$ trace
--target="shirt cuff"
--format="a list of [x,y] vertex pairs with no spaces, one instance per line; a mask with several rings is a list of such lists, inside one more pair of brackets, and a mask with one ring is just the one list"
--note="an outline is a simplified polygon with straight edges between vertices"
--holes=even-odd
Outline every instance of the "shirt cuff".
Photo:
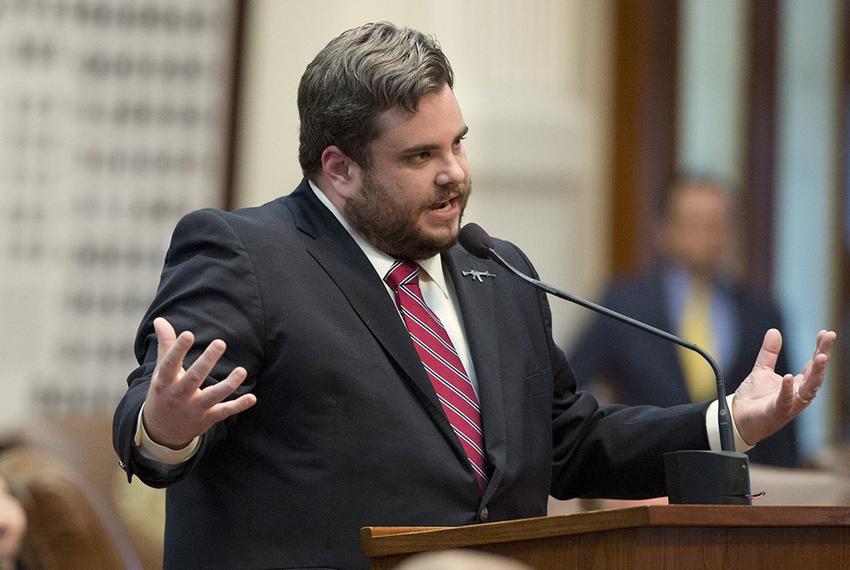
[[186,462],[194,456],[198,449],[200,442],[200,436],[196,436],[187,446],[179,450],[175,450],[157,443],[149,437],[144,427],[142,419],[142,415],[144,408],[144,403],[140,410],[137,420],[137,427],[134,440],[137,450],[144,458],[158,462],[167,465],[177,465]]
[[[718,401],[714,400],[709,406],[706,412],[705,420],[709,444],[712,451],[722,451],[719,431],[718,408]],[[736,451],[743,453],[755,447],[742,439],[736,427],[733,414],[731,412],[735,394],[734,393],[727,396],[727,406],[730,411],[729,415],[734,437]]]

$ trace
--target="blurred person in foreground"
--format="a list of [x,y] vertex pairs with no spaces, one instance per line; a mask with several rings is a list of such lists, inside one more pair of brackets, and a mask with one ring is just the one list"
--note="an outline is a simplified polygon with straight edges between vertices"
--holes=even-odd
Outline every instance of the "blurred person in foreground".
[[[729,278],[724,270],[737,223],[744,220],[733,220],[731,190],[721,182],[707,178],[683,177],[665,189],[659,208],[658,243],[661,261],[642,276],[617,280],[604,293],[601,304],[666,331],[679,335],[707,350],[717,361],[729,392],[733,392],[746,376],[760,348],[765,329],[781,328],[780,312],[772,301]],[[574,344],[569,360],[582,388],[596,391],[604,387],[613,401],[624,404],[669,406],[714,399],[716,392],[715,376],[706,361],[694,353],[605,317],[594,315],[585,331]],[[748,452],[750,461],[784,467],[797,467],[800,461],[793,421]],[[785,354],[779,353],[775,369],[782,374],[790,370]]]
[[[718,447],[716,414],[705,403],[673,407],[602,407],[589,395],[576,393],[576,379],[553,339],[547,298],[489,261],[477,259],[456,243],[471,184],[464,142],[468,129],[455,94],[452,68],[434,39],[414,30],[379,22],[352,29],[332,40],[307,67],[299,87],[301,182],[292,193],[259,207],[230,212],[208,209],[187,214],[175,228],[157,293],[139,329],[135,347],[139,365],[115,414],[114,445],[127,475],[166,489],[165,568],[369,568],[360,548],[359,529],[364,526],[450,526],[546,515],[548,495],[644,497],[664,494],[664,452],[678,449]],[[820,331],[810,364],[798,376],[778,376],[772,369],[781,346],[780,332],[771,330],[734,402],[733,417],[741,438],[754,445],[801,412],[821,385],[835,333]],[[535,271],[518,247],[496,239],[495,249],[526,272]]]
[[13,570],[23,568],[18,561],[18,555],[22,544],[27,522],[26,515],[20,501],[10,494],[6,481],[0,476],[0,570]]
[[[0,452],[0,480],[5,481],[7,491],[14,499],[12,531],[8,536],[17,538],[10,541],[15,545],[19,567],[29,570],[113,570],[119,568],[140,568],[136,555],[120,535],[119,521],[110,518],[87,479],[75,468],[50,452],[22,442],[18,442]],[[2,515],[0,515],[0,553],[9,552],[3,527]],[[16,522],[21,513],[26,523],[25,532],[14,532],[14,529],[25,530]],[[0,514],[3,509],[0,499]]]
[[450,551],[431,552],[419,554],[412,556],[397,566],[397,570],[533,570],[530,566],[516,560],[488,553],[471,550],[448,550]]

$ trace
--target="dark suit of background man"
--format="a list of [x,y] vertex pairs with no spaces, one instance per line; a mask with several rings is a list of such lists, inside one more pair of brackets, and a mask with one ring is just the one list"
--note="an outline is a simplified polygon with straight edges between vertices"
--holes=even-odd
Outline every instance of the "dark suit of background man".
[[[489,262],[476,259],[454,243],[471,186],[463,140],[468,130],[452,90],[452,69],[433,39],[412,30],[377,23],[347,31],[329,43],[306,68],[297,94],[301,123],[299,158],[305,177],[293,193],[262,206],[230,213],[208,209],[187,215],[176,227],[156,296],[140,327],[135,347],[140,366],[129,376],[129,388],[115,413],[114,444],[127,473],[167,489],[165,564],[167,568],[365,568],[368,564],[360,553],[358,531],[362,525],[459,525],[546,514],[547,495],[641,497],[663,494],[663,452],[710,445],[704,404],[665,408],[600,407],[591,396],[576,394],[574,376],[551,336],[550,312],[545,297]],[[384,276],[397,259],[417,262],[425,301],[446,329],[477,394],[485,460],[483,479],[476,479],[468,449],[461,444],[449,414],[419,355]],[[733,412],[742,438],[757,442],[799,413],[821,384],[834,333],[821,333],[810,373],[782,379],[771,370],[781,339],[773,330]],[[500,240],[497,250],[527,272],[534,270],[519,248]],[[479,281],[463,274],[471,269],[490,273]]]
[[[734,230],[729,189],[720,182],[704,178],[681,178],[665,191],[659,210],[658,244],[663,261],[638,278],[623,278],[610,285],[602,298],[602,304],[665,330],[688,336],[686,318],[690,299],[696,287],[705,286],[709,301],[706,346],[718,362],[731,392],[748,373],[766,329],[782,325],[779,310],[771,301],[724,276],[723,268],[728,256]],[[706,374],[708,382],[694,389],[684,359],[691,356],[671,344],[609,319],[595,316],[570,352],[570,362],[582,388],[596,391],[603,384],[611,390],[613,400],[624,404],[668,406],[710,399],[714,391],[713,376],[708,365],[699,360],[697,374]],[[790,423],[749,452],[751,461],[787,467],[799,466],[799,459],[794,424]],[[776,369],[782,373],[789,370],[786,358],[780,354]]]

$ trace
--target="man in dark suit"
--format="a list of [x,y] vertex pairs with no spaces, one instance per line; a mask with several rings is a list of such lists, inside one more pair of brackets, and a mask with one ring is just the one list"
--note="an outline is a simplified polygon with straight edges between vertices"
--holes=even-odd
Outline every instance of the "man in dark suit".
[[[723,276],[722,270],[734,229],[731,218],[729,189],[722,183],[706,178],[681,178],[665,191],[659,210],[659,246],[664,260],[645,274],[635,278],[619,279],[609,286],[600,303],[664,330],[688,336],[685,325],[689,294],[701,281],[707,285],[709,304],[707,337],[697,344],[709,350],[718,362],[730,392],[745,378],[760,347],[764,330],[781,327],[780,313],[774,303]],[[593,318],[570,352],[570,362],[582,388],[595,392],[603,382],[613,395],[610,399],[623,404],[668,406],[711,399],[714,393],[714,378],[707,363],[699,360],[697,374],[705,373],[707,382],[695,388],[688,378],[687,355],[672,344],[609,319]],[[793,421],[748,452],[752,461],[786,467],[799,466],[799,458]],[[790,370],[785,355],[779,354],[776,369],[781,372]]]
[[[663,493],[663,453],[678,448],[706,448],[715,440],[706,429],[714,421],[701,404],[661,408],[600,407],[591,396],[576,394],[574,376],[552,337],[547,299],[493,264],[475,258],[454,243],[471,186],[463,142],[467,129],[453,93],[452,69],[434,40],[415,31],[376,23],[344,32],[324,48],[307,68],[298,91],[301,128],[300,160],[305,178],[292,194],[259,207],[232,212],[205,210],[186,215],[174,232],[158,292],[138,332],[136,351],[140,364],[115,415],[114,443],[125,470],[152,485],[167,486],[165,566],[171,568],[366,568],[357,537],[362,525],[459,525],[546,514],[547,495],[642,497]],[[771,331],[732,413],[741,436],[757,442],[799,413],[821,384],[834,333],[820,333],[813,363],[804,375],[780,377],[771,370],[781,343],[778,331]],[[496,249],[523,270],[534,270],[516,246],[499,241]]]

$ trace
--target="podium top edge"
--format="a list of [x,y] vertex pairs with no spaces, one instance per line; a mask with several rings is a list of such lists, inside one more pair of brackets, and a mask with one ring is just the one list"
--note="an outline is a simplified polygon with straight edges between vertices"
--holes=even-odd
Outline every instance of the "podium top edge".
[[511,541],[530,540],[562,535],[581,534],[639,527],[806,527],[811,526],[834,527],[850,527],[850,506],[748,506],[686,505],[644,505],[623,508],[451,527],[365,527],[361,529],[361,541],[364,554],[371,557],[423,550],[438,550]]

